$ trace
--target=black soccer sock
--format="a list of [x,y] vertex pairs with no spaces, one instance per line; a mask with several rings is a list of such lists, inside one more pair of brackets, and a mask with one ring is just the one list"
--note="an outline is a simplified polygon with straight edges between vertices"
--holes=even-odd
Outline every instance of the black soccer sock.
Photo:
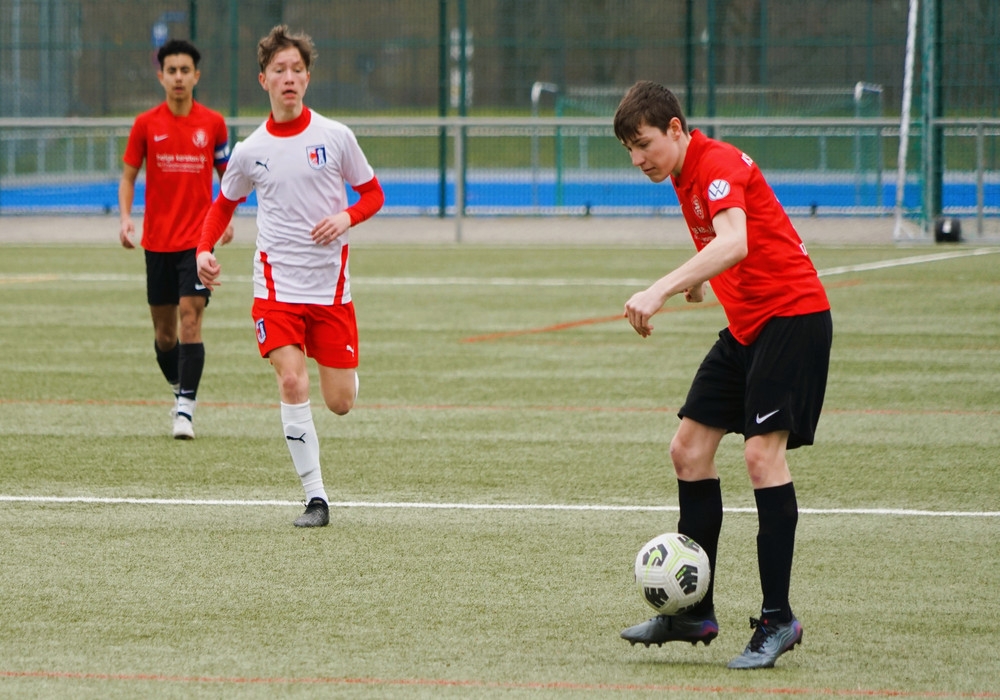
[[792,617],[789,595],[795,533],[798,517],[798,509],[794,485],[789,483],[781,486],[758,489],[754,491],[758,514],[759,528],[757,538],[758,563],[763,600],[761,617],[773,622],[789,622]]
[[711,567],[711,580],[704,599],[690,612],[697,614],[710,612],[714,606],[714,587],[716,579],[716,558],[723,517],[723,510],[721,484],[718,479],[706,479],[692,482],[678,480],[678,497],[680,516],[677,527],[679,532],[695,540],[704,550],[708,556]]
[[179,350],[178,370],[180,386],[180,396],[187,399],[195,400],[203,371],[205,358],[204,343],[186,343],[179,345]]
[[161,350],[154,340],[154,348],[156,355],[156,359],[163,375],[169,384],[174,385],[178,384],[179,380],[179,366],[180,344],[176,342],[172,349],[165,351]]

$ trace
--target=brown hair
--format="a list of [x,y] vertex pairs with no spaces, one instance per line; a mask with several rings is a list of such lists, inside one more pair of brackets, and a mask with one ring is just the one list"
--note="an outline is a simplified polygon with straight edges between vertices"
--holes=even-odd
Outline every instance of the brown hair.
[[638,81],[630,88],[620,102],[614,117],[614,132],[619,141],[625,143],[634,138],[644,124],[666,132],[672,119],[679,119],[683,132],[688,133],[687,122],[678,99],[668,88],[651,81]]
[[287,25],[277,25],[263,38],[258,43],[257,52],[259,67],[263,74],[276,53],[289,48],[297,48],[308,72],[317,55],[311,38],[305,33],[290,34]]

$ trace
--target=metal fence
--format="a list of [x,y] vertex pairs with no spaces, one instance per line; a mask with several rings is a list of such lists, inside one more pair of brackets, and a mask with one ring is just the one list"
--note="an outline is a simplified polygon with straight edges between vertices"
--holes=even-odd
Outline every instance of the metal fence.
[[[343,118],[356,133],[386,191],[385,215],[456,216],[553,215],[578,216],[612,216],[677,214],[679,209],[671,187],[653,185],[631,165],[626,152],[614,137],[608,120],[589,117],[399,117]],[[755,158],[790,214],[820,216],[892,216],[896,200],[897,172],[895,168],[900,129],[898,121],[886,118],[832,119],[718,119],[694,119],[692,125],[739,146]],[[107,213],[117,209],[117,184],[121,169],[121,158],[131,123],[130,119],[26,120],[0,120],[0,215],[56,213]],[[966,230],[979,237],[1000,235],[1000,174],[990,166],[1000,145],[1000,118],[939,121],[944,147],[943,215],[966,220]],[[904,214],[919,220],[923,183],[915,154],[904,180]],[[242,138],[259,125],[259,119],[240,118],[229,121],[235,138]],[[909,145],[916,155],[920,151],[920,124],[915,124]],[[136,202],[142,203],[142,180]]]
[[[841,100],[803,102],[784,98],[802,89],[850,89],[860,82],[883,87],[886,109],[899,113],[909,10],[907,0],[617,0],[157,0],[0,0],[0,117],[130,116],[164,97],[155,77],[155,50],[170,37],[194,39],[203,52],[200,99],[231,117],[259,114],[267,105],[257,83],[256,43],[275,23],[310,32],[318,49],[311,90],[312,105],[322,111],[390,114],[525,115],[534,83],[552,84],[562,96],[577,90],[627,85],[643,77],[675,87],[691,116],[843,116]],[[917,69],[923,68],[923,44],[933,44],[942,117],[1000,116],[1000,4],[993,0],[920,0],[927,27],[918,44]],[[732,90],[750,90],[734,102]]]
[[639,78],[657,80],[676,90],[692,122],[747,149],[776,183],[788,182],[782,201],[815,212],[881,213],[893,203],[909,21],[916,7],[913,95],[905,207],[926,229],[938,215],[975,215],[981,229],[999,206],[993,183],[1000,164],[994,120],[1000,117],[1000,3],[995,0],[696,0],[147,0],[0,0],[0,214],[30,210],[40,200],[53,210],[115,206],[106,191],[119,167],[122,142],[133,117],[164,99],[156,74],[155,50],[169,38],[191,38],[203,52],[197,100],[228,115],[237,138],[244,123],[257,123],[268,107],[257,81],[256,42],[276,23],[310,33],[318,50],[306,103],[356,128],[380,173],[406,175],[391,187],[388,207],[431,214],[564,213],[653,210],[658,205],[630,170],[609,130],[610,117],[625,88]]

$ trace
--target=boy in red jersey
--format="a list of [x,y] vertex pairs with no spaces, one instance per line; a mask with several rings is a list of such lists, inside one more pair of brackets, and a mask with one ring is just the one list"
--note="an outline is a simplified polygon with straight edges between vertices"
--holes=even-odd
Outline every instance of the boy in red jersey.
[[[260,354],[269,360],[277,376],[285,441],[306,497],[306,511],[293,522],[297,527],[322,527],[329,523],[328,500],[322,477],[318,437],[311,410],[307,356],[318,362],[321,393],[328,409],[340,416],[352,410],[357,395],[358,335],[348,269],[349,229],[374,215],[384,203],[383,191],[352,131],[343,124],[326,118],[303,105],[314,55],[312,40],[304,34],[291,34],[280,24],[258,43],[259,83],[270,97],[270,118],[236,146],[218,195],[205,220],[197,255],[197,274],[208,289],[218,286],[221,269],[212,249],[239,203],[253,191],[257,191],[257,248],[254,261],[254,302],[252,311]],[[361,196],[348,207],[346,184]]]
[[[199,241],[202,221],[212,201],[213,169],[221,176],[229,159],[228,132],[223,116],[193,101],[193,91],[200,77],[198,49],[185,40],[170,40],[158,50],[158,77],[167,97],[162,104],[136,117],[126,146],[123,173],[119,184],[120,240],[122,247],[133,250],[135,229],[131,214],[138,172],[146,162],[145,209],[141,245],[145,250],[147,297],[154,328],[154,346],[158,365],[174,392],[173,436],[178,439],[194,439],[192,422],[205,355],[201,334],[202,318],[211,293],[197,279],[195,249]],[[226,244],[232,237],[231,227],[221,241]]]
[[698,130],[689,131],[678,100],[666,87],[643,80],[628,90],[614,116],[614,133],[630,153],[632,162],[657,184],[670,177],[697,251],[691,258],[625,303],[625,317],[642,338],[652,333],[651,319],[671,296],[682,294],[688,302],[701,302],[707,281],[724,309],[729,323],[699,367],[679,416],[681,422],[669,448],[678,483],[679,531],[693,538],[708,552],[713,574],[707,595],[696,607],[677,616],[658,616],[622,631],[622,638],[647,645],[675,641],[710,643],[719,634],[714,607],[715,564],[723,513],[721,489],[714,456],[724,435],[731,432],[745,436],[744,456],[758,511],[757,554],[763,599],[760,618],[750,618],[754,633],[744,652],[729,663],[730,669],[771,668],[779,656],[801,642],[802,627],[791,611],[789,591],[798,508],[785,450],[812,444],[825,392],[832,339],[832,319],[826,293],[796,231],[753,160],[734,146],[710,139]]

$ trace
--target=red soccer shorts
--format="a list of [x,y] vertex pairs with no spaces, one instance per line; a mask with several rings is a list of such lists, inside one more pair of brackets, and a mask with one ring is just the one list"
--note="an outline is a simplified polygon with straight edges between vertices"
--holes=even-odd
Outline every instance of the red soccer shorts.
[[333,368],[353,369],[358,367],[358,333],[353,302],[341,305],[294,304],[255,298],[252,309],[260,355],[266,358],[273,349],[289,345],[296,345],[320,365]]

